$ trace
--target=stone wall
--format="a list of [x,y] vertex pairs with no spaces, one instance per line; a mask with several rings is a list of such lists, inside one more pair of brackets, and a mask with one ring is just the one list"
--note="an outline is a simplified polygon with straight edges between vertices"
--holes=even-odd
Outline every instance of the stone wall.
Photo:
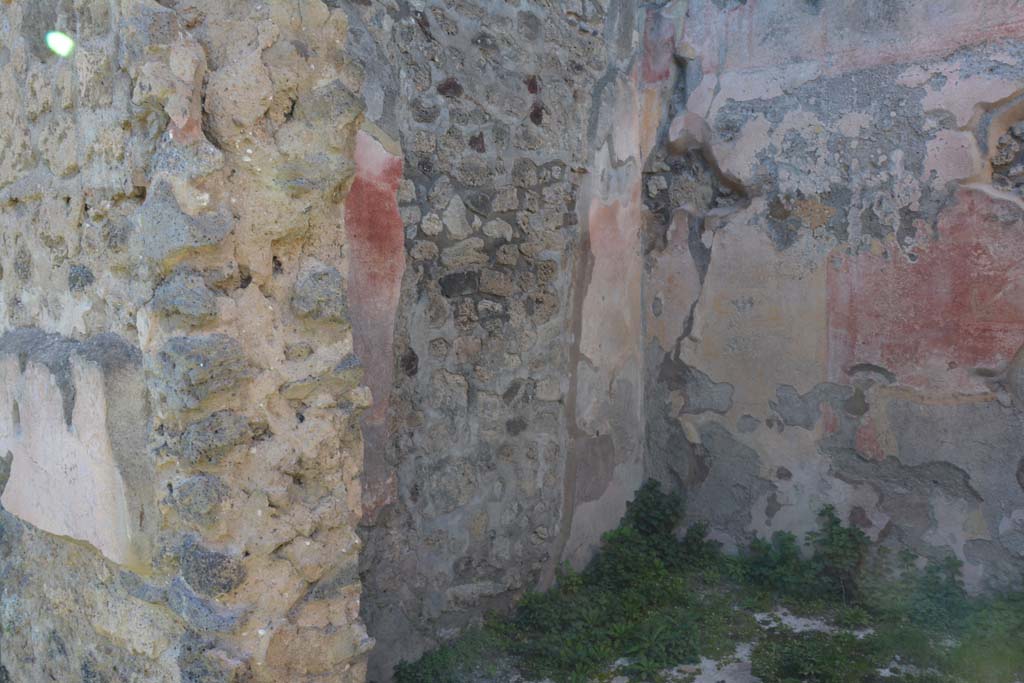
[[808,531],[827,502],[882,544],[910,548],[927,557],[953,552],[963,559],[971,588],[1006,585],[1020,576],[1022,500],[1015,356],[1024,339],[1018,318],[1019,144],[1022,14],[1018,2],[884,2],[854,6],[804,0],[694,0],[688,3],[428,3],[350,7],[354,49],[366,74],[367,115],[398,139],[404,160],[388,234],[404,226],[404,249],[389,239],[393,262],[405,259],[405,276],[388,278],[393,354],[369,383],[391,393],[366,426],[369,443],[364,515],[364,613],[379,644],[370,664],[374,680],[385,680],[390,667],[530,589],[548,585],[559,562],[584,563],[642,479],[652,475],[687,493],[691,521],[703,519],[730,549],[774,530]]
[[[776,530],[807,531],[826,502],[880,543],[933,557],[956,553],[972,590],[1011,585],[1024,570],[1024,308],[1024,170],[1024,10],[1018,0],[870,0],[473,1],[469,0],[10,0],[0,5],[0,615],[0,680],[388,681],[392,668],[533,588],[550,586],[561,563],[583,566],[643,480],[651,475],[687,494],[689,521],[704,520],[729,549]],[[44,33],[55,28],[75,37],[76,49],[64,59],[46,49]]]
[[[641,331],[641,173],[678,75],[671,48],[683,22],[684,3],[626,3],[350,3],[350,45],[362,68],[367,116],[399,143],[400,151],[365,143],[387,175],[388,200],[380,184],[360,191],[358,175],[346,210],[377,236],[366,248],[376,276],[354,287],[367,312],[354,318],[357,351],[364,360],[377,403],[363,418],[367,444],[363,530],[364,613],[378,644],[371,662],[371,679],[384,680],[399,659],[410,659],[491,609],[505,606],[528,589],[550,584],[561,561],[583,565],[643,478],[643,359]],[[363,190],[378,210],[364,214],[354,197]],[[645,59],[645,39],[669,50]]]
[[[370,400],[353,348],[347,292],[355,252],[340,208],[364,164],[359,139],[364,118],[357,80],[345,55],[346,15],[317,1],[290,2],[14,0],[0,7],[0,78],[2,82],[0,146],[0,468],[0,681],[362,681],[370,640],[359,617],[358,538],[354,532],[361,510],[362,443],[358,420]],[[78,42],[67,59],[49,52],[43,36],[56,28]]]

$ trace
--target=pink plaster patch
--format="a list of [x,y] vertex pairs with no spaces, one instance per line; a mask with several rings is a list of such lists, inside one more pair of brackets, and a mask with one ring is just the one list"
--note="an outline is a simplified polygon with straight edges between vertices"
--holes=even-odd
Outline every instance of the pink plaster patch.
[[884,460],[886,455],[884,448],[878,434],[876,424],[869,415],[863,419],[856,432],[855,437],[855,447],[857,452],[867,456],[875,460]]
[[819,404],[822,416],[822,425],[823,433],[827,435],[837,433],[839,426],[839,420],[835,412],[832,408],[830,404],[823,402]]
[[663,14],[659,9],[648,8],[644,28],[641,72],[642,84],[646,86],[660,83],[667,80],[671,76],[675,47],[675,37],[676,27],[674,18]]
[[937,240],[924,242],[917,250],[918,260],[913,262],[891,247],[888,257],[874,253],[837,254],[828,260],[828,350],[830,378],[842,382],[849,366],[861,363],[877,364],[894,373],[901,384],[921,389],[971,394],[987,390],[971,370],[979,367],[994,368],[1006,362],[1024,342],[1024,228],[1017,208],[975,190],[960,190],[954,203],[939,218]]
[[373,465],[375,458],[381,459],[385,445],[385,425],[389,395],[393,377],[393,332],[405,261],[403,224],[398,211],[396,194],[402,175],[402,158],[389,153],[380,142],[361,130],[357,135],[356,158],[356,175],[345,204],[345,222],[348,235],[349,263],[348,285],[355,351],[365,367],[365,381],[373,393],[373,404],[363,417],[366,463],[365,499],[379,501],[391,498],[380,490],[394,484],[383,472],[377,473]]

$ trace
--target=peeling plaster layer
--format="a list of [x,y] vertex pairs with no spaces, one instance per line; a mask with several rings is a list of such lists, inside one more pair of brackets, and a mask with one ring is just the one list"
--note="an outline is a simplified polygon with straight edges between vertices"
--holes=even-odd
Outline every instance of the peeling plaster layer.
[[[696,2],[692,3],[684,37],[689,62],[685,96],[671,126],[662,175],[648,179],[647,202],[666,228],[645,256],[647,472],[688,492],[690,518],[710,521],[712,535],[733,547],[780,529],[800,534],[814,527],[816,510],[828,503],[880,544],[911,549],[927,558],[952,553],[965,562],[965,576],[972,591],[1015,584],[1024,566],[1018,543],[1023,490],[1014,484],[1020,456],[1012,446],[1023,416],[1016,378],[1024,337],[1021,321],[1021,195],[1006,174],[1019,146],[1013,126],[1024,119],[1018,101],[1024,89],[1024,19],[1013,3],[950,3],[895,2],[858,7],[856,27],[850,23],[851,8],[808,2]],[[736,182],[750,200],[745,206],[720,193],[723,181]],[[684,244],[681,219],[669,212],[685,213],[691,232]]]

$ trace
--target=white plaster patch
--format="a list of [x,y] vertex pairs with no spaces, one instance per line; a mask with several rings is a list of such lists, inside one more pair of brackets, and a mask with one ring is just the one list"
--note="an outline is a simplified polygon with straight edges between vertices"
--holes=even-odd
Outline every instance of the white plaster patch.
[[29,361],[23,374],[15,357],[8,356],[0,364],[0,453],[11,453],[13,460],[10,477],[2,498],[3,508],[25,521],[47,532],[88,542],[113,561],[130,566],[136,563],[124,483],[115,462],[107,430],[107,400],[102,369],[72,356],[71,371],[75,389],[75,399],[71,425],[65,423],[62,394],[54,377],[45,366]]
[[832,244],[827,240],[818,240],[805,230],[786,251],[778,252],[766,234],[749,223],[766,210],[765,201],[757,198],[747,210],[734,215],[726,225],[715,233],[713,254],[699,303],[696,308],[693,332],[682,348],[682,358],[687,364],[698,367],[716,382],[728,382],[734,386],[732,415],[763,415],[779,384],[789,384],[804,393],[826,378],[827,312],[826,269],[822,266]]
[[937,132],[934,137],[927,142],[927,152],[925,162],[926,177],[935,172],[934,184],[937,190],[943,188],[946,183],[976,176],[984,170],[984,162],[973,133],[966,131],[957,131],[945,129]]

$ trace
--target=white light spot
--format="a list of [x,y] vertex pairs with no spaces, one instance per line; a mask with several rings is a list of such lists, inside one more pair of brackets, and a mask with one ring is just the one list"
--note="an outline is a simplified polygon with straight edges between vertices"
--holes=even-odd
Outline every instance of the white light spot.
[[47,45],[49,49],[61,57],[68,57],[74,49],[75,45],[75,40],[63,32],[57,31],[51,31],[46,34],[45,39]]

